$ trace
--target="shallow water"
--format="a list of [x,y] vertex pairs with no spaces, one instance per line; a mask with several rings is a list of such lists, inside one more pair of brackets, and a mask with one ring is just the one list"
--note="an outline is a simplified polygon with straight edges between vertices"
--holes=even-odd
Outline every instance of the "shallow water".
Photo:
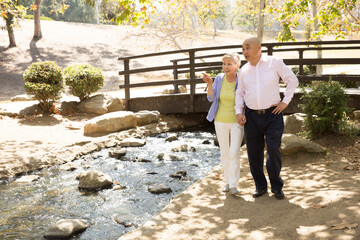
[[[145,146],[136,148],[127,148],[126,158],[144,158],[152,161],[148,163],[121,161],[108,156],[109,149],[104,149],[98,152],[86,155],[73,162],[78,168],[74,171],[70,172],[59,170],[59,166],[46,169],[33,173],[42,176],[39,180],[30,184],[21,184],[14,181],[0,185],[0,239],[12,240],[19,239],[29,240],[41,239],[51,225],[60,219],[69,218],[82,218],[87,220],[91,225],[86,231],[75,236],[71,239],[101,240],[115,240],[125,233],[133,230],[160,212],[169,202],[173,198],[199,179],[203,178],[213,167],[219,163],[219,150],[213,143],[214,134],[206,132],[179,132],[179,141],[165,142],[166,133],[155,137],[147,137]],[[78,173],[89,170],[98,170],[111,176],[112,180],[127,188],[122,190],[105,189],[96,193],[78,191],[78,182],[75,178]],[[155,195],[148,192],[148,185],[163,183],[172,188],[172,193]],[[159,153],[166,153],[178,156],[184,159],[183,161],[159,161],[157,157]],[[171,152],[171,148],[179,146],[184,144],[195,147],[196,152]],[[135,226],[127,228],[115,222],[114,218],[119,215],[121,219],[131,221]],[[169,175],[180,170],[186,170],[187,176],[180,180],[169,177]],[[123,165],[122,169],[115,170],[114,167],[119,164]],[[211,144],[201,144],[205,140],[210,140]],[[156,172],[158,174],[147,174]]]

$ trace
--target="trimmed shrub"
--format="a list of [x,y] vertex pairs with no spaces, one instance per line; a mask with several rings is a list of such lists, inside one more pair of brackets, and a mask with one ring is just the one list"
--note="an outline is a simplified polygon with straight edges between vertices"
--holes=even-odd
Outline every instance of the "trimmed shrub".
[[68,85],[70,89],[70,93],[75,96],[79,97],[81,101],[90,97],[91,94],[97,91],[103,87],[104,83],[104,76],[101,69],[93,67],[94,66],[86,65],[79,64],[77,65],[70,66],[64,69],[64,77],[66,85]]
[[25,71],[23,75],[24,79],[24,87],[27,94],[32,95],[38,100],[41,108],[46,112],[51,112],[53,105],[54,101],[58,100],[61,96],[61,91],[64,87],[63,82],[62,69],[55,62],[51,61],[46,61],[42,62],[32,63]]
[[350,110],[347,105],[349,98],[345,93],[339,82],[320,82],[316,85],[310,86],[310,90],[303,88],[304,95],[301,98],[303,103],[298,106],[304,111],[307,116],[304,125],[307,136],[313,138],[328,133],[341,133],[342,128],[344,130],[347,123],[347,114]]

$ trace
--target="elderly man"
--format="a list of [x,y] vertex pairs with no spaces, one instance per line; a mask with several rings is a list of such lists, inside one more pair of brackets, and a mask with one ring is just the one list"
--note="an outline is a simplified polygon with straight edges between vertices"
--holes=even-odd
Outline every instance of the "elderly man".
[[[243,46],[243,54],[247,62],[240,70],[239,78],[235,101],[235,109],[239,124],[244,125],[247,150],[251,173],[255,182],[256,189],[253,195],[254,199],[267,193],[267,181],[264,174],[264,148],[266,143],[268,156],[267,157],[266,166],[271,186],[271,190],[277,199],[284,199],[284,194],[282,190],[283,186],[283,181],[280,176],[281,166],[282,168],[280,149],[281,139],[284,129],[284,124],[282,112],[287,107],[293,96],[295,90],[298,85],[298,80],[294,73],[284,64],[282,59],[271,56],[266,56],[261,53],[261,42],[256,38],[249,38],[244,41]],[[279,81],[280,77],[287,85],[283,100],[280,96]]]

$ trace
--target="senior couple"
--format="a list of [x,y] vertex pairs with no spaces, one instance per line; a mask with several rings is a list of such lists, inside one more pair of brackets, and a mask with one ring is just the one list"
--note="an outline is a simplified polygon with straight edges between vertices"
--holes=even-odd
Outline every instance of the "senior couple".
[[[240,164],[239,153],[243,136],[245,135],[250,170],[254,180],[256,189],[253,194],[254,199],[268,193],[268,186],[264,171],[264,148],[266,142],[267,152],[266,167],[272,192],[277,199],[284,199],[283,181],[280,175],[282,165],[280,152],[281,138],[284,130],[283,111],[288,105],[298,84],[298,80],[294,73],[284,64],[282,59],[276,57],[263,55],[261,51],[261,42],[256,38],[248,38],[242,43],[243,54],[247,63],[238,71],[241,62],[239,54],[235,53],[225,54],[222,59],[222,66],[224,73],[218,74],[213,81],[209,75],[203,73],[203,81],[208,84],[207,97],[212,104],[207,115],[208,121],[214,121],[215,129],[220,148],[221,164],[224,174],[225,181],[224,192],[229,192],[233,195],[239,193],[238,186],[240,175]],[[283,100],[280,96],[279,83],[279,77],[287,84]]]

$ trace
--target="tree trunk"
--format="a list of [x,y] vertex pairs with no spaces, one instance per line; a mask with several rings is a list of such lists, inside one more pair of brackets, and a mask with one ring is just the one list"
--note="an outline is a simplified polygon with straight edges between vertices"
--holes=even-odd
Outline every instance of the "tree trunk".
[[34,13],[34,33],[33,40],[38,40],[42,38],[42,35],[40,21],[40,14],[41,0],[35,0],[36,9]]
[[234,17],[231,17],[230,22],[231,31],[232,30],[234,30],[233,21],[234,23]]
[[14,32],[13,25],[13,20],[14,16],[12,14],[8,13],[7,14],[8,18],[5,18],[6,22],[6,27],[8,32],[9,40],[9,44],[8,48],[16,47],[17,46],[16,44]]
[[95,10],[96,20],[96,24],[99,24],[100,23],[99,18],[99,12],[100,0],[95,0]]
[[262,43],[264,31],[264,11],[266,3],[266,0],[260,0],[259,11],[259,15],[257,29],[257,37]]
[[196,13],[191,7],[187,6],[187,9],[192,23],[192,27],[197,36],[199,35],[199,26],[197,17]]
[[217,36],[217,29],[216,24],[214,19],[212,20],[214,29],[214,36],[213,34],[214,37]]
[[[317,14],[317,5],[316,0],[312,0],[312,9],[314,21],[314,30],[316,33],[319,29],[318,25],[318,21],[317,18],[315,18]],[[322,65],[316,65],[316,74],[322,74],[323,68],[322,70]],[[322,51],[320,50],[318,51],[317,52],[317,57],[318,59],[322,59]],[[321,39],[319,38],[316,39],[319,41],[321,41]],[[318,45],[318,47],[321,47],[321,45]]]

